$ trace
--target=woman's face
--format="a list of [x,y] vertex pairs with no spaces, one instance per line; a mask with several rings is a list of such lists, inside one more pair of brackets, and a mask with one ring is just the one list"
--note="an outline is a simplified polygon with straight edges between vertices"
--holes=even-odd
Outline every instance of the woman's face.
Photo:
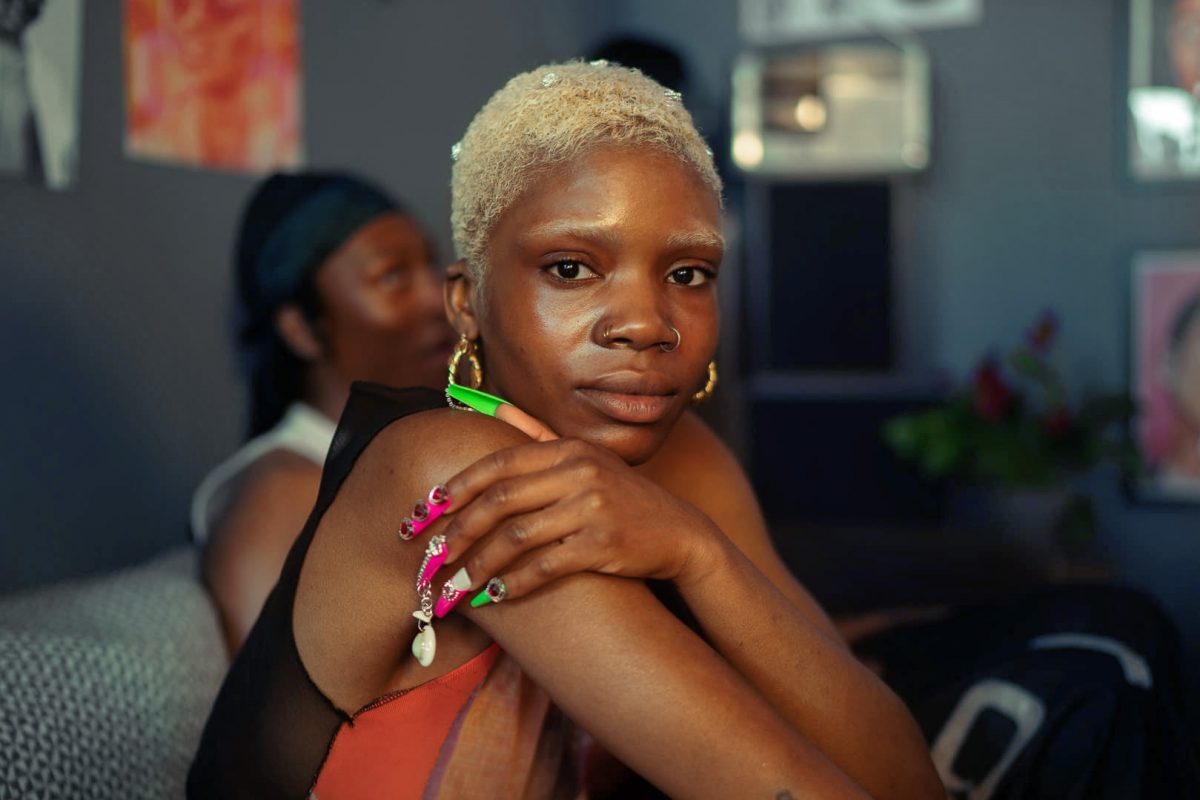
[[315,283],[321,306],[316,326],[327,361],[344,381],[369,380],[400,387],[414,385],[442,386],[454,335],[444,315],[442,300],[442,276],[434,263],[426,235],[410,218],[398,213],[387,213],[365,224],[334,252],[316,272]]
[[704,380],[718,337],[717,273],[724,253],[717,200],[696,174],[675,158],[646,148],[609,146],[540,178],[498,221],[489,240],[490,268],[484,283],[485,302],[476,310],[487,387],[539,418],[559,433],[603,445],[634,465],[653,455]]

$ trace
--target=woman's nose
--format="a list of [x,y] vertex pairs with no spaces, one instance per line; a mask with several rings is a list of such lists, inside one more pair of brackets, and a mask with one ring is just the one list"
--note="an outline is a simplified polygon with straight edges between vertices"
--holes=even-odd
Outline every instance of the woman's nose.
[[593,340],[604,347],[640,350],[658,347],[670,352],[678,346],[678,334],[654,297],[634,296],[627,292],[620,297],[614,297],[609,311],[598,320],[593,330]]

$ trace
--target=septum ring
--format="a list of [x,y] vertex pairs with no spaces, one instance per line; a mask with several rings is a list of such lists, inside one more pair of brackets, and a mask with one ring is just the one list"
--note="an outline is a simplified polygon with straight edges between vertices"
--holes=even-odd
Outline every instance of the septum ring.
[[678,349],[681,343],[681,333],[673,326],[669,326],[670,330],[675,334],[675,341],[674,345],[669,347],[663,343],[658,344],[663,352],[673,352]]

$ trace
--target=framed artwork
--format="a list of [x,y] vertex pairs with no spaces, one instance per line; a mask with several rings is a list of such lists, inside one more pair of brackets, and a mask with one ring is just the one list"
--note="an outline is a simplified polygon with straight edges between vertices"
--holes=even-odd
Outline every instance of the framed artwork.
[[1200,179],[1200,0],[1130,0],[1130,26],[1128,93],[1128,156],[1130,173],[1136,180],[1154,182]]
[[54,189],[63,189],[72,184],[76,176],[79,146],[79,99],[83,0],[10,0],[0,5],[0,175],[38,183]]
[[1131,392],[1138,406],[1133,433],[1143,464],[1142,476],[1137,486],[1139,496],[1149,499],[1200,503],[1200,250],[1145,252],[1134,259],[1131,325]]
[[126,151],[131,157],[190,166],[254,173],[302,165],[300,42],[297,0],[264,0],[230,3],[213,0],[124,0]]
[[878,33],[893,33],[918,29],[973,25],[979,24],[983,15],[983,0],[739,0],[739,16],[742,39],[749,44],[762,45],[824,39],[834,39]]

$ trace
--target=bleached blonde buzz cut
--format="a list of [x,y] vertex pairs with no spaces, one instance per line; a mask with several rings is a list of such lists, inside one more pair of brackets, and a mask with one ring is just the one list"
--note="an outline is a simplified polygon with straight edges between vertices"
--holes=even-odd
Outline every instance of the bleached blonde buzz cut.
[[492,96],[471,121],[461,141],[453,149],[451,220],[456,257],[465,260],[468,272],[478,281],[484,277],[488,267],[487,250],[489,237],[500,216],[543,174],[577,159],[600,146],[643,146],[658,149],[688,165],[721,202],[722,184],[710,151],[677,93],[667,89],[639,71],[602,61],[549,64],[518,75]]

